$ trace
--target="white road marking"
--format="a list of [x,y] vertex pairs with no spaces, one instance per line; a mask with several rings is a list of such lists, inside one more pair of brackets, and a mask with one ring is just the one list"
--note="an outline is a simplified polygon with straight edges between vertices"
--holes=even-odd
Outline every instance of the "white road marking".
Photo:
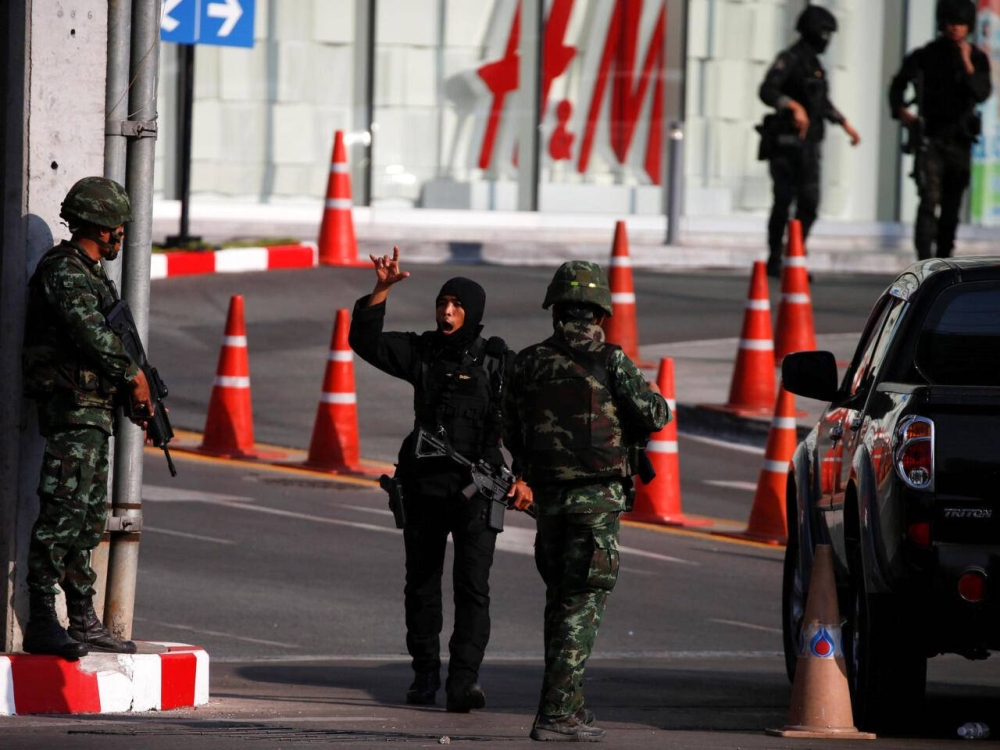
[[[773,659],[783,657],[782,651],[602,651],[598,648],[590,657],[590,661],[617,660],[677,660],[690,659],[720,661],[736,659]],[[232,663],[249,664],[264,663],[359,662],[410,663],[411,657],[398,653],[361,655],[329,654],[253,657],[249,658],[231,657],[212,657],[212,663]],[[485,663],[509,662],[537,662],[543,655],[539,652],[498,652],[490,650],[486,656]]]
[[766,449],[759,447],[726,441],[698,435],[687,434],[682,431],[680,434],[684,439],[693,441],[726,449],[758,455],[764,455]]
[[235,501],[247,503],[253,502],[252,498],[241,496],[208,492],[171,487],[144,484],[142,488],[142,500],[153,502],[204,502]]
[[[401,530],[391,527],[342,520],[257,505],[252,505],[229,499],[214,499],[207,497],[213,493],[203,493],[206,497],[200,499],[192,496],[198,493],[187,493],[186,499],[234,509],[255,512],[328,524],[401,535]],[[535,530],[508,526],[503,533],[498,535],[497,550],[533,556]],[[698,563],[662,554],[640,550],[629,547],[620,547],[623,554],[686,565],[698,565]],[[222,498],[227,496],[218,495],[214,497]]]
[[291,649],[298,649],[302,647],[297,645],[285,642],[279,642],[268,640],[251,638],[237,635],[231,633],[204,629],[173,623],[169,623],[143,618],[135,617],[134,620],[140,622],[146,622],[168,628],[189,632],[221,637],[258,644],[268,645]]
[[708,618],[708,622],[713,622],[728,625],[767,632],[781,634],[783,629],[757,625],[738,621],[722,619]]
[[183,532],[145,525],[143,525],[143,532],[152,532],[155,534],[162,534],[195,540],[227,545],[236,544],[233,540],[224,539]]
[[346,505],[336,506],[348,509],[379,515],[388,516],[392,516],[392,512],[390,510],[383,508],[375,508],[367,506]]
[[[535,530],[507,526],[502,534],[498,535],[496,548],[503,551],[534,556],[534,548]],[[627,555],[686,565],[698,565],[698,563],[662,554],[640,550],[634,548],[622,546],[619,551],[623,556]]]
[[748,481],[732,480],[703,480],[703,483],[708,485],[726,488],[750,491],[755,491],[757,487],[757,483]]

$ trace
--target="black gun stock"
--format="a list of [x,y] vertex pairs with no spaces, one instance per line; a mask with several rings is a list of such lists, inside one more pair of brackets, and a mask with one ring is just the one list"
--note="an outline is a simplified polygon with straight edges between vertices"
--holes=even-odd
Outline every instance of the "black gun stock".
[[[478,493],[490,500],[489,527],[498,532],[502,531],[504,514],[508,508],[513,508],[513,499],[506,496],[515,482],[515,477],[506,466],[494,467],[483,460],[474,462],[458,453],[446,440],[438,437],[418,426],[414,448],[416,458],[446,457],[470,470],[472,483],[463,490],[463,495],[470,499]],[[525,512],[533,518],[537,516],[532,505]]]
[[152,416],[146,413],[145,404],[137,408],[127,393],[120,400],[126,416],[136,422],[145,421],[147,425],[146,432],[148,438],[154,446],[163,450],[171,476],[176,476],[177,472],[169,452],[168,445],[174,435],[163,400],[168,396],[168,390],[155,368],[149,364],[133,317],[128,302],[119,299],[105,315],[108,324],[121,340],[126,351],[142,370],[147,380],[154,409]]

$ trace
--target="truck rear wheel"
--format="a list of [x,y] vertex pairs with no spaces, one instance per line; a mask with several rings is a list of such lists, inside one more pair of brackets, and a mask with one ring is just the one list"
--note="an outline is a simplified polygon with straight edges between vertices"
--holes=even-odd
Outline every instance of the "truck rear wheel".
[[869,731],[892,731],[911,728],[914,717],[919,717],[925,694],[927,659],[913,634],[913,622],[906,622],[905,609],[894,595],[888,594],[868,594],[859,562],[852,554],[850,604],[844,636],[844,644],[855,724],[860,728]]

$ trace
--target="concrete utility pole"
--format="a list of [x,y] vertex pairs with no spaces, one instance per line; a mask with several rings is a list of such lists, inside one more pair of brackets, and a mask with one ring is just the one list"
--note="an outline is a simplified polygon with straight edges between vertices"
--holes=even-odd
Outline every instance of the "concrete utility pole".
[[[160,0],[133,0],[132,8],[128,108],[131,119],[121,125],[128,136],[126,186],[130,196],[133,220],[126,234],[123,256],[122,297],[129,302],[140,335],[147,350],[150,264],[152,224],[152,195],[157,123],[156,101],[158,80]],[[118,437],[115,450],[113,514],[109,520],[109,530],[112,534],[105,611],[105,624],[119,638],[131,638],[142,521],[141,500],[144,433],[125,417],[118,421]]]
[[108,0],[78,0],[58,2],[0,2],[0,85],[6,105],[0,123],[0,174],[4,187],[0,218],[0,377],[0,553],[4,566],[0,600],[3,647],[6,652],[21,648],[21,627],[27,616],[26,568],[29,533],[38,513],[37,488],[43,443],[38,434],[34,405],[23,399],[20,366],[28,279],[41,255],[67,234],[58,216],[60,203],[71,185],[83,176],[103,173]]

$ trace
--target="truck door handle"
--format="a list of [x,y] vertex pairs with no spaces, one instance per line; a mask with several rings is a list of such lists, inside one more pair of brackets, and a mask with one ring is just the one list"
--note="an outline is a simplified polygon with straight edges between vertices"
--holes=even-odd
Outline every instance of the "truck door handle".
[[829,435],[831,440],[835,442],[841,439],[843,436],[844,431],[842,425],[838,424],[831,428]]

